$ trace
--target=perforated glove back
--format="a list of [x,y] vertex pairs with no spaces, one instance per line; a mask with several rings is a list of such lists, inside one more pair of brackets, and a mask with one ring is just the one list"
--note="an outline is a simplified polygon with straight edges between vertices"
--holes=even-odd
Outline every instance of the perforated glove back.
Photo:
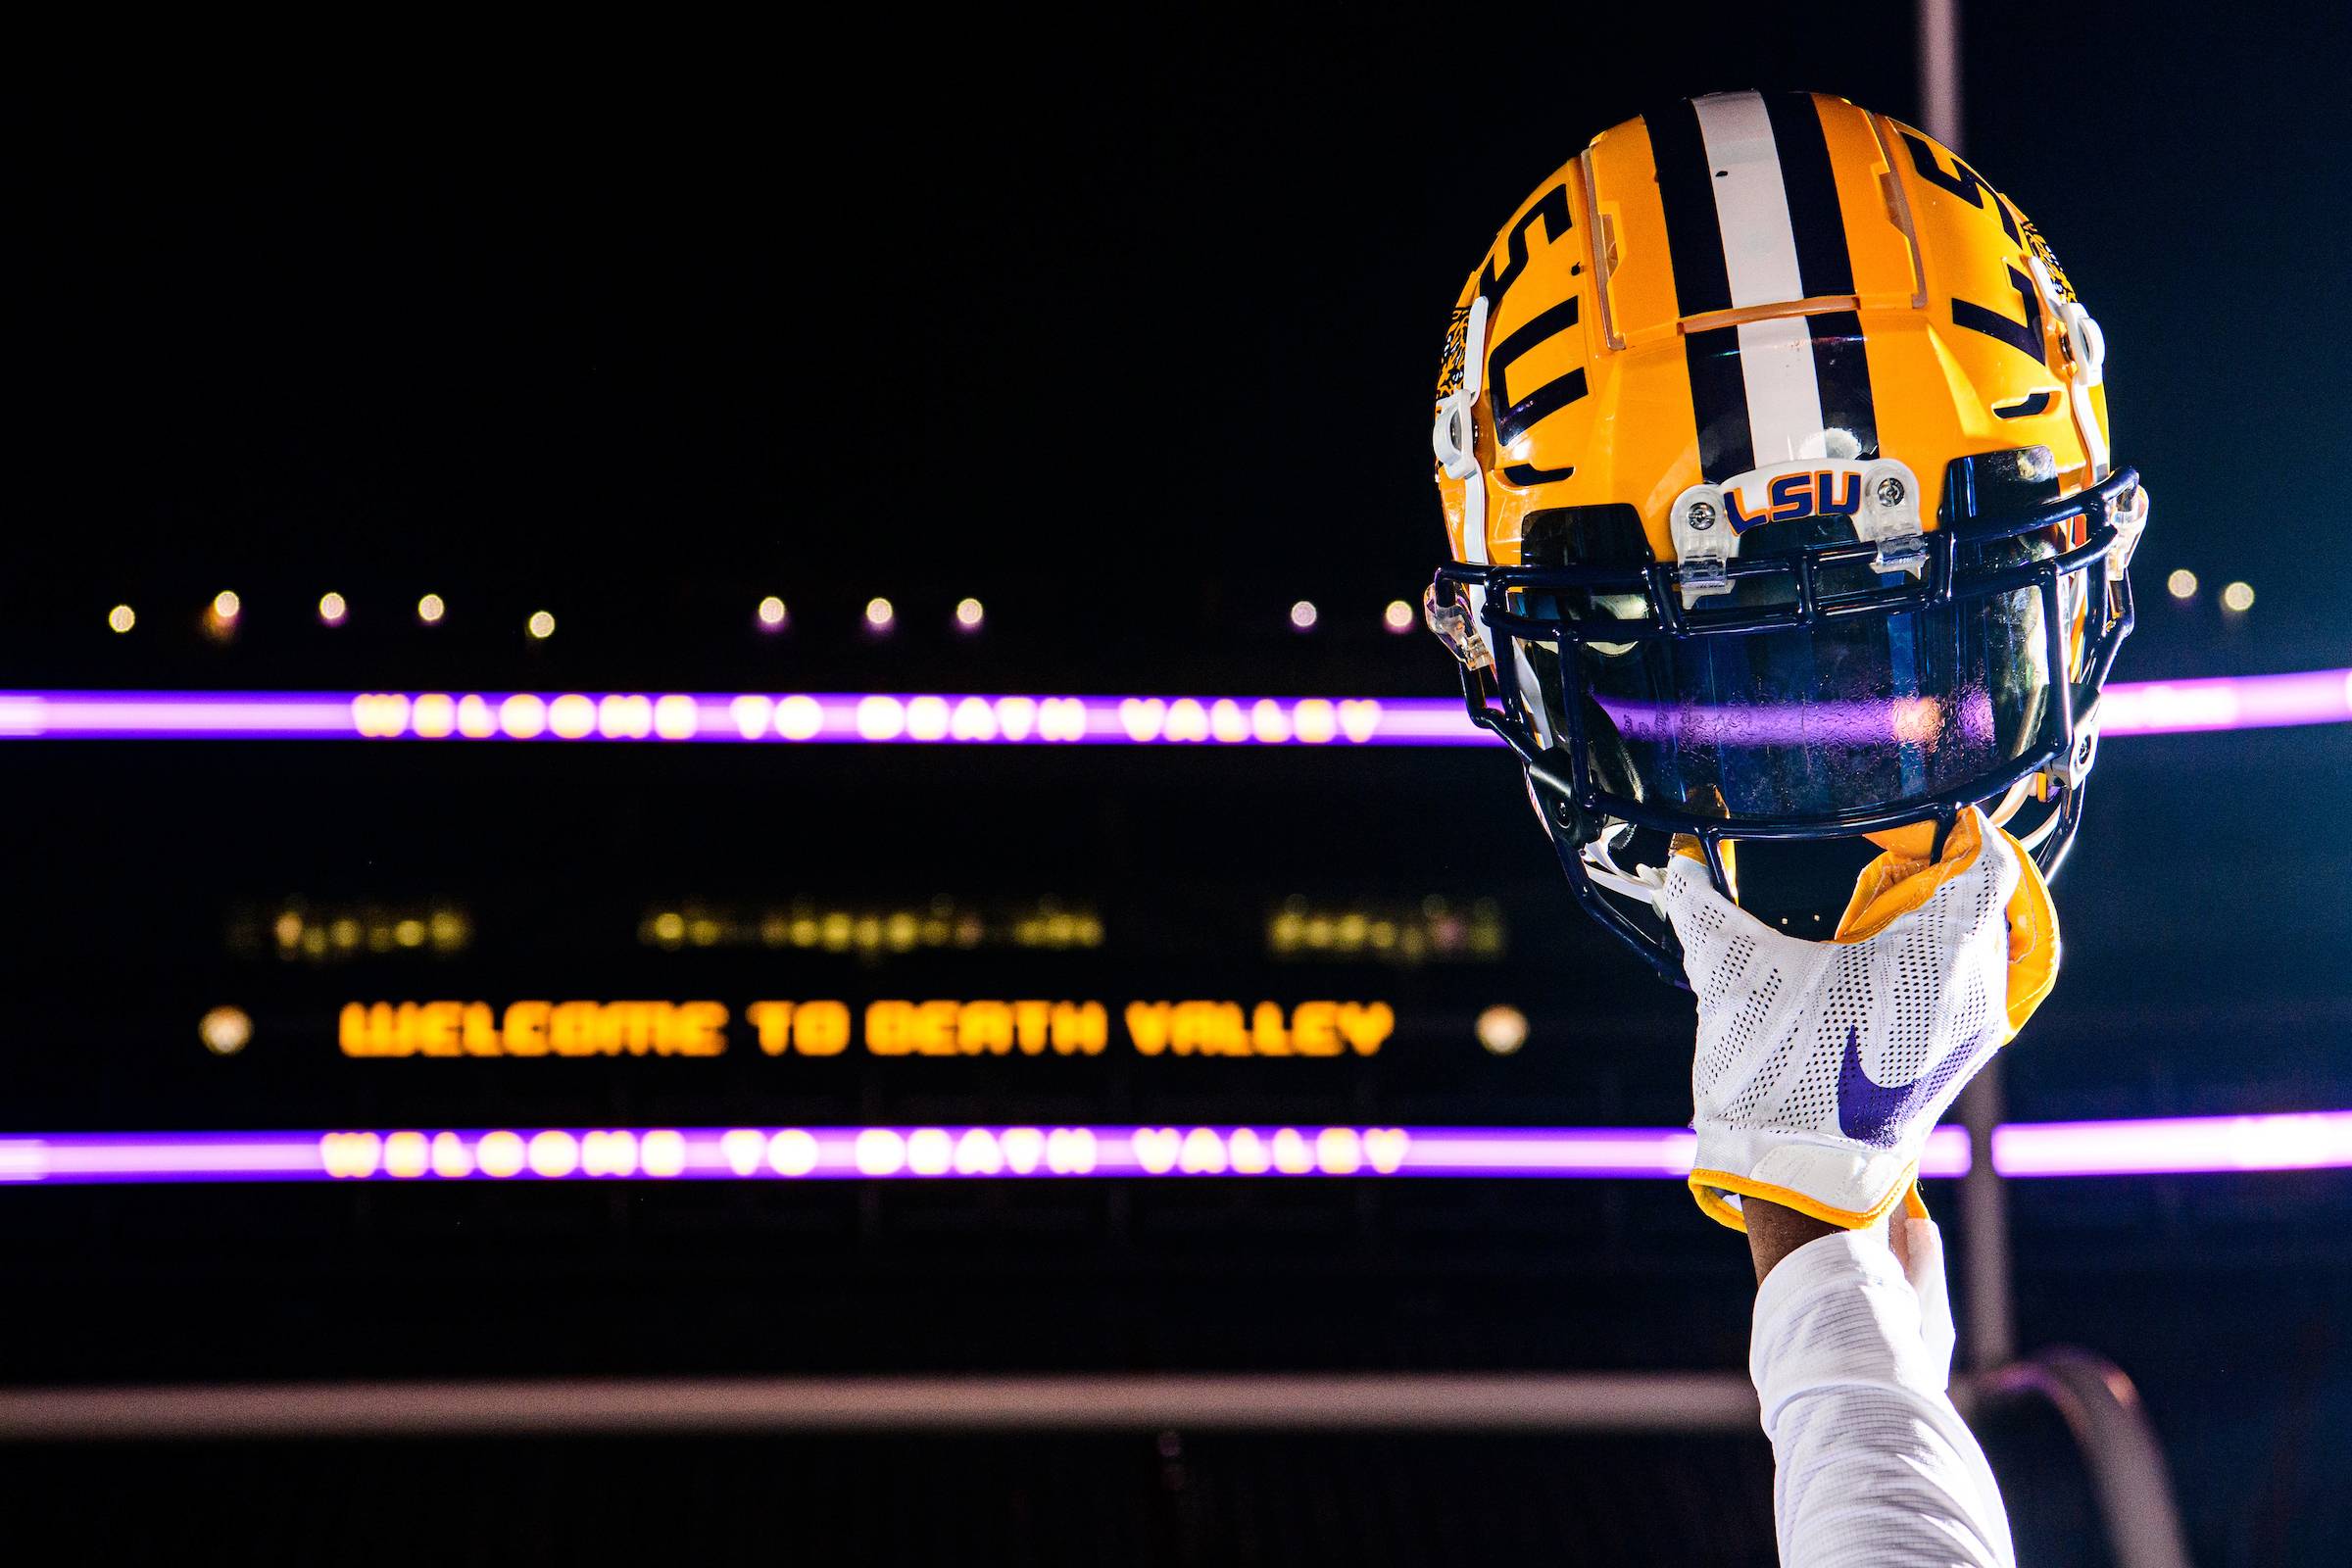
[[1675,856],[1657,900],[1681,942],[1699,1009],[1693,1083],[1697,1144],[1690,1187],[1703,1211],[1743,1231],[1740,1200],[1753,1196],[1850,1229],[1871,1223],[1910,1193],[1928,1134],[1975,1073],[2024,1023],[2054,983],[2058,953],[2055,911],[2030,854],[1972,808],[1956,821],[1940,860],[1890,849],[1864,870],[1837,933],[1830,942],[1807,942],[1767,926],[1717,892],[1701,860]]

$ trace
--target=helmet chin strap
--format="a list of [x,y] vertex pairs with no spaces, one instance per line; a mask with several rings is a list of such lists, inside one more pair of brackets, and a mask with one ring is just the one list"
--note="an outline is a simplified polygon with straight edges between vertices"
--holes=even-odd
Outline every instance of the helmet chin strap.
[[1587,874],[1596,884],[1610,891],[1644,904],[1654,904],[1663,889],[1665,870],[1663,866],[1639,865],[1630,873],[1615,861],[1613,839],[1631,840],[1632,824],[1623,824],[1617,834],[1603,833],[1580,849]]
[[1988,813],[1988,819],[1995,827],[2005,827],[2023,807],[2035,781],[2030,777],[2020,780],[2010,788],[1997,807]]

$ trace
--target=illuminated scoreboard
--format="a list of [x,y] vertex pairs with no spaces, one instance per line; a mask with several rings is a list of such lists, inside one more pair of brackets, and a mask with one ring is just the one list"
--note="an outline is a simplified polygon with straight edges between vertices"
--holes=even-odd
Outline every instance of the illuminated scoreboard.
[[[22,1024],[0,1043],[6,1136],[370,1130],[380,1172],[506,1169],[510,1132],[554,1163],[573,1138],[574,1169],[602,1168],[626,1129],[647,1173],[644,1133],[679,1132],[694,1173],[728,1172],[751,1130],[818,1139],[818,1174],[871,1175],[884,1161],[826,1130],[897,1130],[909,1171],[933,1162],[932,1129],[954,1130],[948,1168],[996,1147],[1004,1172],[1021,1163],[1026,1129],[1092,1129],[1097,1170],[1327,1170],[1383,1127],[1641,1124],[1680,1118],[1688,1026],[1667,992],[1629,1029],[1651,990],[1617,989],[1612,1019],[1595,1023],[1583,969],[1596,951],[1546,863],[1478,844],[1483,832],[1528,848],[1518,801],[1464,814],[1459,750],[1340,745],[1184,752],[1115,745],[1063,749],[382,747],[34,749],[12,754],[60,808],[16,908]],[[1622,1069],[1595,1095],[1595,1044],[1659,1059],[1657,1097]],[[1440,821],[1465,846],[1431,858],[1404,829]],[[88,845],[110,845],[112,877],[89,876]]]
[[[1287,897],[1237,918],[1231,938],[1192,952],[1126,940],[1126,911],[1116,903],[1055,901],[1053,915],[1028,906],[968,917],[946,901],[907,929],[888,909],[808,907],[777,918],[713,903],[587,918],[518,952],[498,914],[453,904],[237,908],[220,945],[177,983],[122,1003],[102,1073],[74,1053],[18,1045],[9,1055],[20,1103],[40,1107],[18,1130],[241,1127],[518,1128],[623,1126],[831,1125],[1093,1126],[1129,1119],[1263,1127],[1269,1171],[1276,1131],[1379,1125],[1392,1095],[1432,1089],[1509,1097],[1540,1088],[1566,1040],[1544,996],[1484,956],[1505,944],[1499,913],[1424,901],[1301,908]],[[1504,1119],[1503,1101],[1473,1115],[1445,1110],[1462,1121]]]
[[[1373,1056],[1396,1028],[1395,1011],[1387,1002],[1305,1001],[1286,1009],[1281,1004],[1205,1000],[1130,1002],[1114,1009],[1100,1001],[996,1000],[878,1000],[855,1010],[841,1000],[762,1001],[743,1004],[739,1016],[761,1054],[832,1057],[857,1049],[874,1056],[1100,1056],[1116,1041],[1141,1055],[1305,1057]],[[339,1012],[338,1040],[343,1055],[355,1057],[475,1057],[718,1056],[731,1050],[730,1007],[716,1001],[532,1001],[505,1004],[454,1001],[347,1003]]]
[[[1044,953],[1017,961],[989,954],[914,955],[893,963],[797,960],[714,946],[706,953],[638,952],[606,964],[373,958],[322,965],[296,958],[217,964],[196,989],[162,999],[113,1049],[108,1073],[87,1076],[63,1053],[31,1057],[63,1091],[27,1129],[417,1127],[437,1154],[418,1162],[407,1143],[379,1152],[385,1167],[444,1174],[462,1147],[468,1168],[499,1169],[505,1146],[457,1129],[645,1128],[654,1116],[680,1127],[1003,1126],[1099,1127],[1107,1122],[1249,1129],[1220,1168],[1289,1168],[1288,1138],[1435,1114],[1473,1123],[1542,1113],[1543,1087],[1573,1059],[1561,1026],[1538,1002],[1513,1005],[1491,968],[1398,970],[1260,960],[1223,995],[1196,985],[1214,964],[1137,961],[1099,949]],[[822,1174],[871,1174],[874,1161],[828,1149]],[[1182,1168],[1147,1132],[1135,1169]],[[611,981],[613,995],[567,989],[559,972]],[[534,995],[503,983],[514,971],[557,981]],[[765,991],[777,978],[818,981],[806,996]],[[714,1171],[724,1162],[714,1142],[699,1157]],[[1177,984],[1153,988],[1153,968],[1172,970]],[[985,981],[1035,981],[983,995]]]

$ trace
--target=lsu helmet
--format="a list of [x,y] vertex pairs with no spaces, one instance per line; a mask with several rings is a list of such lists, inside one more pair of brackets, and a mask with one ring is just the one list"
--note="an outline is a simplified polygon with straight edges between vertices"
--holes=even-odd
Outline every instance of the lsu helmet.
[[1424,600],[1430,624],[1456,654],[1471,717],[1511,745],[1579,902],[1678,985],[1681,954],[1650,901],[1676,845],[1699,851],[1728,898],[1735,842],[1859,839],[1925,845],[1931,859],[1968,804],[2008,824],[2047,874],[2074,836],[2095,749],[2100,689],[2134,614],[2127,567],[2148,511],[2136,473],[2111,465],[2101,335],[2039,231],[1969,164],[1920,131],[1827,94],[1736,92],[1678,102],[1604,131],[1540,187],[1503,227],[1451,312],[1432,437],[1451,557]]

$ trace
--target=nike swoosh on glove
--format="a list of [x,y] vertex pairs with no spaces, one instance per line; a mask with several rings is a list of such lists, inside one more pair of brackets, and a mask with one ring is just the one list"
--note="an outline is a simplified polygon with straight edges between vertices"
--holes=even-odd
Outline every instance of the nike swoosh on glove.
[[2047,891],[2027,851],[1972,808],[1956,821],[1940,861],[1890,850],[1865,869],[1834,940],[1807,942],[1766,925],[1718,894],[1701,860],[1674,856],[1656,901],[1679,937],[1699,1008],[1693,1090],[1697,1143],[1690,1187],[1703,1211],[1734,1229],[1745,1229],[1739,1202],[1753,1196],[1850,1229],[1872,1223],[1912,1190],[1927,1136],[1976,1071],[2016,1033],[2055,981],[2058,933]]

